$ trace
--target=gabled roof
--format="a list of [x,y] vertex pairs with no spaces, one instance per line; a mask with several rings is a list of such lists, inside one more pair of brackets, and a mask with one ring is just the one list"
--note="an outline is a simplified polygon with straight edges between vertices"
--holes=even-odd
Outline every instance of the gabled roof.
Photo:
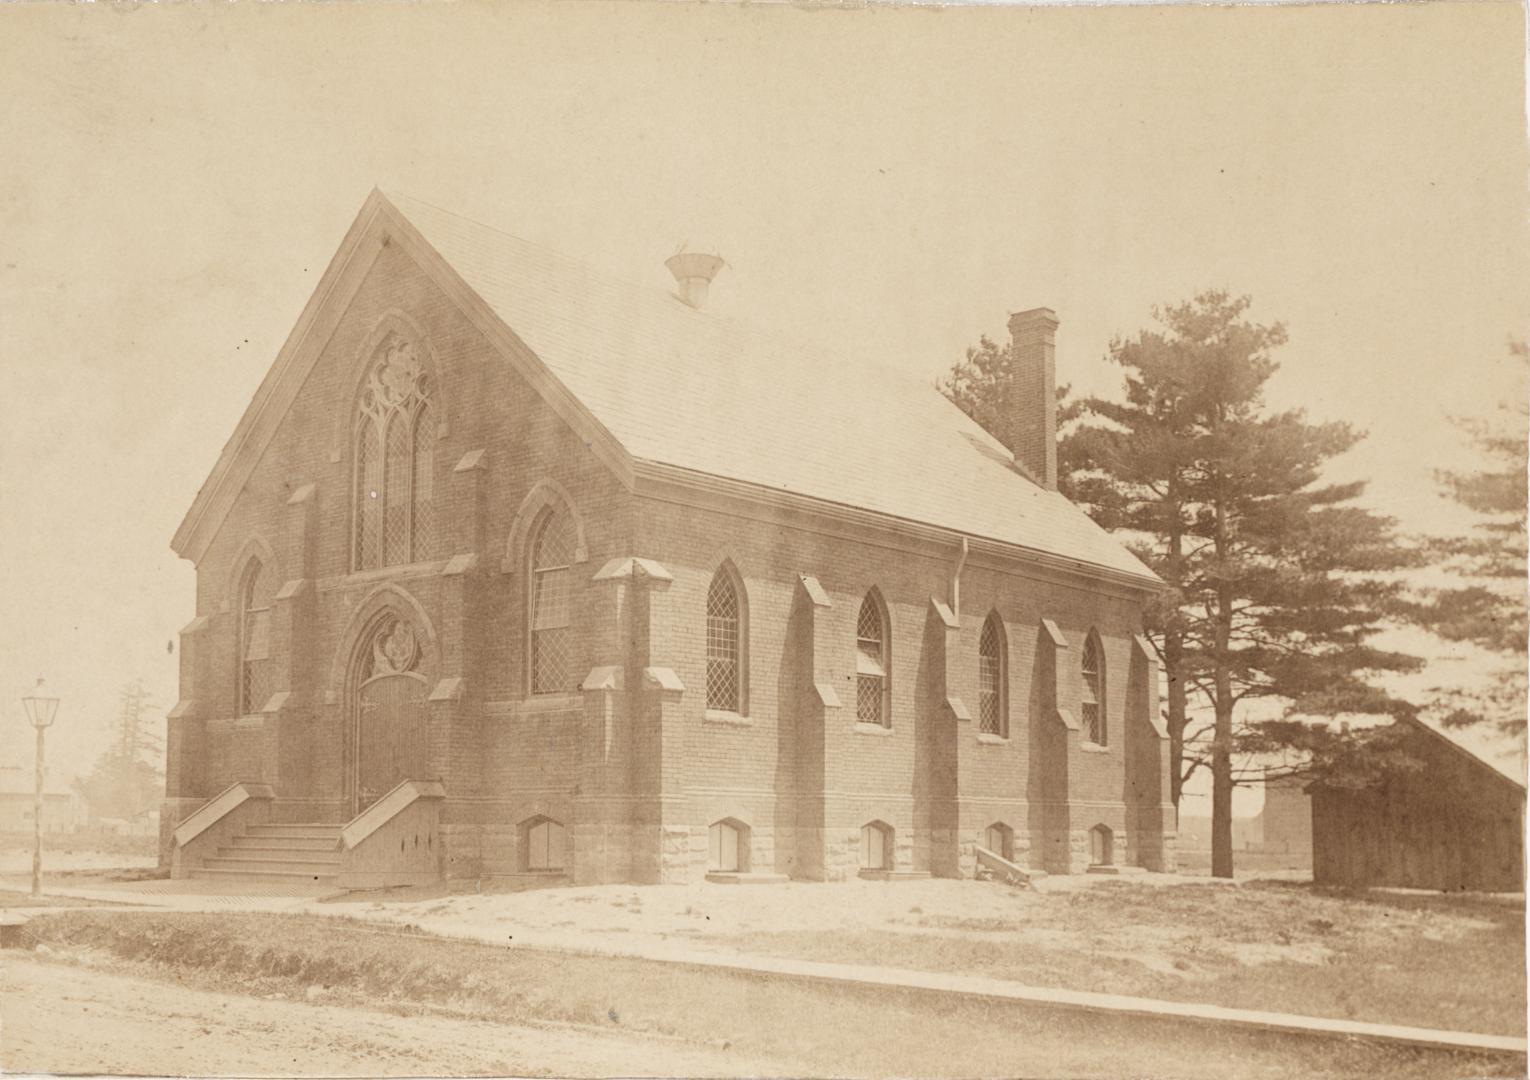
[[[796,496],[1014,546],[1150,589],[1159,585],[1153,573],[1062,495],[1043,489],[1018,471],[1008,450],[925,382],[871,359],[831,354],[718,314],[693,309],[665,290],[628,284],[572,259],[411,198],[373,192],[345,243],[360,244],[366,231],[386,222],[449,293],[489,312],[510,341],[522,342],[561,392],[562,409],[592,420],[625,458],[743,484],[758,491]],[[200,503],[241,471],[222,459],[216,469],[178,534],[175,548],[186,555],[191,532],[209,532],[193,519],[222,517]],[[276,367],[250,408],[281,403]],[[254,438],[235,435],[224,458],[239,457]],[[324,280],[309,309],[331,293]],[[296,345],[290,340],[276,366],[283,364]],[[310,309],[298,325],[319,320]],[[344,244],[335,264],[348,257]]]
[[1402,718],[1411,727],[1422,732],[1478,766],[1496,774],[1514,785],[1523,794],[1526,789],[1523,757],[1513,751],[1517,748],[1495,739],[1482,728],[1443,728],[1420,717],[1408,716]]

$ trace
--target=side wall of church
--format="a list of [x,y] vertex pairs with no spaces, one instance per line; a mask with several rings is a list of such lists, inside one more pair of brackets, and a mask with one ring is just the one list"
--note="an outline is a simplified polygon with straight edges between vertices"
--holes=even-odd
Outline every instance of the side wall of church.
[[[975,847],[988,845],[991,825],[1008,834],[1014,860],[1032,868],[1066,872],[1086,869],[1091,861],[1090,829],[1108,828],[1113,862],[1165,868],[1173,862],[1164,840],[1168,794],[1162,741],[1146,714],[1157,702],[1133,690],[1134,634],[1140,633],[1141,599],[993,560],[969,558],[960,581],[960,614],[950,628],[934,599],[948,605],[955,545],[932,550],[886,534],[827,528],[801,515],[688,505],[666,499],[642,499],[636,531],[639,546],[662,562],[675,579],[652,603],[651,662],[674,669],[685,689],[676,702],[684,758],[670,786],[665,830],[686,839],[672,860],[671,877],[695,877],[707,866],[709,825],[727,819],[747,827],[751,870],[837,880],[862,869],[862,829],[873,822],[891,828],[891,870],[972,875]],[[746,593],[744,707],[738,716],[707,709],[706,598],[713,576],[726,561],[737,573]],[[884,727],[857,722],[857,619],[863,600],[875,588],[887,610],[890,723]],[[979,640],[991,612],[1002,622],[1007,681],[1001,734],[979,732]],[[1080,659],[1090,630],[1097,632],[1104,650],[1104,745],[1090,745],[1060,714],[1080,717],[1083,686]],[[1058,649],[1041,623],[1055,622],[1066,644]],[[802,576],[814,577],[827,604],[813,600]]]

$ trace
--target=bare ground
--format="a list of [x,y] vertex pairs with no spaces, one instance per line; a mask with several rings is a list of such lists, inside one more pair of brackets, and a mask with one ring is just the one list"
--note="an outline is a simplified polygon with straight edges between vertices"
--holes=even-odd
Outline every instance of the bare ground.
[[1292,882],[1221,883],[1163,875],[1115,879],[1081,875],[1044,880],[1035,890],[969,881],[798,883],[754,887],[709,885],[599,886],[496,893],[448,892],[445,888],[354,896],[322,907],[364,918],[408,922],[435,932],[491,940],[528,940],[571,947],[648,945],[713,954],[738,953],[982,975],[1035,985],[1327,1017],[1513,1035],[1525,1034],[1524,898],[1331,892]]
[[0,1065],[8,1073],[52,1073],[180,1075],[470,1076],[475,1075],[756,1075],[774,1072],[767,1063],[713,1049],[620,1033],[514,1025],[438,1016],[405,1016],[351,1007],[239,996],[132,976],[8,956],[0,975],[4,1036]]
[[26,930],[39,952],[6,964],[0,1006],[6,1037],[0,1064],[10,1070],[220,1074],[437,1075],[518,1074],[619,1075],[1158,1077],[1186,1080],[1385,1077],[1394,1080],[1521,1074],[1524,1057],[1462,1055],[1264,1032],[1235,1031],[1147,1018],[1057,1011],[925,992],[857,987],[643,960],[500,947],[309,915],[97,911],[38,913]]

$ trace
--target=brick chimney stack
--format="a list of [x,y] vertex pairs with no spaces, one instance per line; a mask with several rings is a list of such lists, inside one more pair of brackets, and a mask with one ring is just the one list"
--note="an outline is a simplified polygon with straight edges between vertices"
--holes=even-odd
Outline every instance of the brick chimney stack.
[[1011,448],[1017,463],[1037,482],[1049,490],[1057,490],[1057,431],[1056,408],[1055,336],[1059,321],[1051,308],[1036,308],[1011,315],[1009,325],[1012,341],[1015,415]]

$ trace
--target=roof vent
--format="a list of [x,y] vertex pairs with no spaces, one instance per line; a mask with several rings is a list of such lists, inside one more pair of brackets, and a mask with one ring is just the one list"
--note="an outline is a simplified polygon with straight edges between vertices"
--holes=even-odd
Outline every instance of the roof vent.
[[724,265],[723,259],[715,255],[686,252],[682,250],[666,260],[665,264],[674,276],[679,287],[679,298],[688,305],[699,310],[705,306],[710,282]]

